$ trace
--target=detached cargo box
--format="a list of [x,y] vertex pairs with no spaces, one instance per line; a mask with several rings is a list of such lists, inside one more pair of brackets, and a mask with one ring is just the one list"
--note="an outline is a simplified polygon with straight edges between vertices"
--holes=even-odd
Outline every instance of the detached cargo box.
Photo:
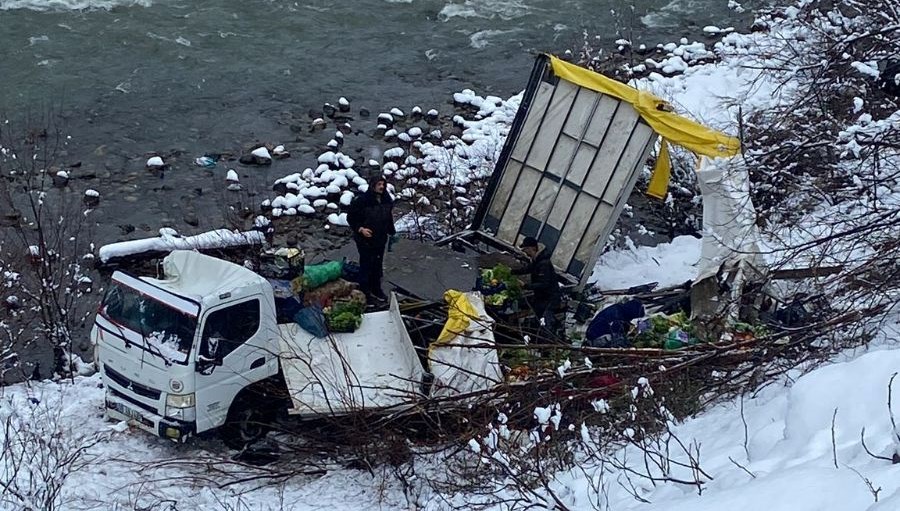
[[548,56],[540,56],[535,64],[519,110],[473,222],[472,229],[444,239],[442,243],[457,242],[480,251],[501,250],[514,251],[525,236],[535,237],[552,252],[552,262],[577,291],[584,286],[632,190],[656,138],[655,132],[629,103],[556,76]]

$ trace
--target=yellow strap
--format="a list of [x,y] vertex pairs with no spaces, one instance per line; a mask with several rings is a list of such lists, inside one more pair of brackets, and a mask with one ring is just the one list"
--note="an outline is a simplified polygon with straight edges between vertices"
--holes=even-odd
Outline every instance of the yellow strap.
[[652,197],[660,199],[665,199],[670,178],[671,168],[670,159],[667,140],[662,138],[659,152],[646,193]]
[[616,98],[631,104],[642,118],[662,138],[660,152],[647,193],[653,197],[665,198],[670,176],[670,163],[667,145],[671,143],[681,146],[699,155],[711,157],[728,157],[736,155],[740,150],[740,143],[738,139],[709,128],[673,112],[671,106],[665,101],[646,91],[642,91],[630,86],[589,70],[548,55],[553,73],[557,76],[578,85]]

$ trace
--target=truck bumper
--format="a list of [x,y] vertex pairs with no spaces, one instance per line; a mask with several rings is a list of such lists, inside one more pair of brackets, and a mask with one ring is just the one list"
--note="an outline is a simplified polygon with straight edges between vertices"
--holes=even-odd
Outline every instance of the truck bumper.
[[193,435],[196,429],[194,422],[183,422],[167,418],[140,408],[130,402],[113,395],[107,390],[105,408],[107,417],[114,420],[125,421],[131,426],[136,427],[156,436],[169,439],[178,442],[183,442]]

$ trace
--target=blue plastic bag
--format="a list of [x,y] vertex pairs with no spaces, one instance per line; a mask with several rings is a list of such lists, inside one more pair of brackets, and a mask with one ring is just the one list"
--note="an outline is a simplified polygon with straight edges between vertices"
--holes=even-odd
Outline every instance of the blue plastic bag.
[[323,338],[328,335],[328,331],[325,317],[321,307],[315,306],[308,306],[298,311],[294,316],[294,322],[306,331],[316,337]]

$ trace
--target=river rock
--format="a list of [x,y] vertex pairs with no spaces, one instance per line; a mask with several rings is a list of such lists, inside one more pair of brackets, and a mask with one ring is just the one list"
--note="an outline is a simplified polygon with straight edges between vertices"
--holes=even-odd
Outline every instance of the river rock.
[[334,106],[329,103],[325,103],[325,104],[322,109],[325,116],[328,117],[333,118],[337,110]]
[[362,107],[364,108],[360,108],[359,112],[359,116],[363,118],[367,118],[370,117],[371,113],[369,109]]
[[100,202],[100,193],[93,189],[89,189],[84,192],[83,201],[84,205],[90,208],[95,208]]
[[378,123],[389,127],[393,126],[395,119],[391,114],[387,113],[380,113],[377,119]]
[[284,159],[290,157],[290,153],[285,149],[283,145],[278,145],[273,149],[272,154],[276,159]]
[[53,175],[52,180],[53,186],[60,188],[67,186],[69,179],[69,175],[67,171],[60,170]]
[[164,168],[165,164],[162,158],[158,156],[153,156],[147,160],[146,164],[147,170],[156,170]]
[[350,102],[344,97],[340,97],[338,101],[339,105],[339,108],[340,112],[344,112],[345,113],[350,111]]
[[191,212],[186,212],[183,216],[183,221],[188,225],[194,227],[198,227],[200,222],[198,217],[195,213]]
[[252,150],[250,154],[246,154],[240,157],[239,162],[245,165],[271,165],[272,161],[272,158],[268,150],[265,146],[261,146]]
[[399,165],[404,161],[405,151],[399,147],[395,147],[384,151],[383,156],[383,162],[394,162]]

